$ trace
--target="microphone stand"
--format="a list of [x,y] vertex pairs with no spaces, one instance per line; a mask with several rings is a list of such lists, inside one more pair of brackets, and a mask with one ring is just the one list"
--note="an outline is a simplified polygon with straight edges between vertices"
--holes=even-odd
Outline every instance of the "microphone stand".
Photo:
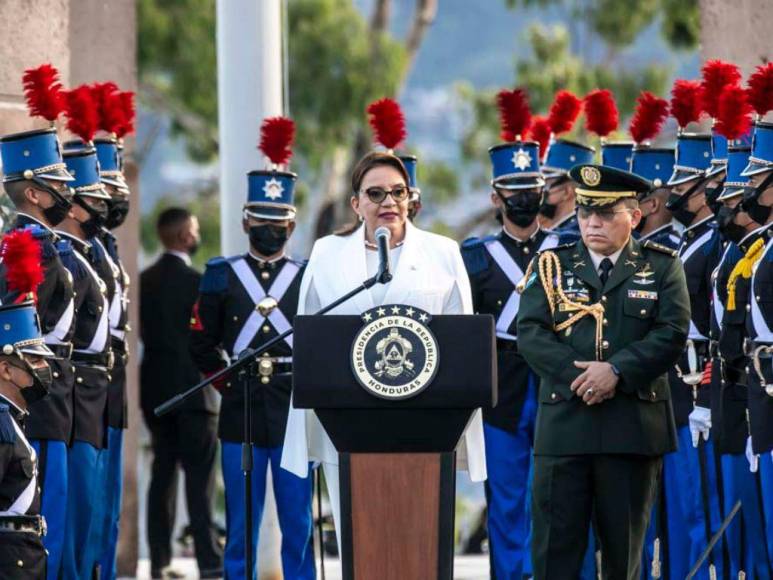
[[[252,391],[249,377],[257,375],[256,366],[260,353],[279,343],[295,331],[291,326],[290,328],[254,349],[246,348],[233,363],[210,376],[196,385],[166,401],[154,409],[154,415],[160,417],[179,407],[182,403],[201,390],[219,379],[237,373],[243,378],[245,407],[244,412],[244,441],[242,445],[242,470],[244,475],[245,521],[244,543],[245,549],[245,578],[253,578],[253,564],[252,535],[253,526],[252,509],[252,480],[253,456],[251,395]],[[381,263],[376,275],[367,279],[360,285],[330,304],[313,314],[323,315],[357,295],[378,283],[385,284],[391,281],[392,276],[387,263]]]

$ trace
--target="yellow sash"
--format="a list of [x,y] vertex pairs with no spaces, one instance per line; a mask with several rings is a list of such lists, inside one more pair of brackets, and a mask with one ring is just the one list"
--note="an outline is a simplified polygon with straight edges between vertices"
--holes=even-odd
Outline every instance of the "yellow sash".
[[727,303],[726,310],[733,311],[736,309],[736,284],[739,277],[746,279],[751,278],[753,266],[763,257],[765,241],[761,238],[754,242],[744,256],[738,262],[733,269],[727,283]]

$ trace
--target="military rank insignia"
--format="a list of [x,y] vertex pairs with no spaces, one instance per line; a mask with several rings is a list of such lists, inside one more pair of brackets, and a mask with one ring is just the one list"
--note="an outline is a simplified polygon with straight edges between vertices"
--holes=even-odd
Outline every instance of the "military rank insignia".
[[364,325],[356,335],[351,349],[351,363],[356,380],[367,391],[373,395],[384,399],[397,400],[413,397],[429,386],[437,373],[439,356],[437,340],[429,327],[431,316],[426,312],[410,306],[400,305],[385,305],[367,311],[361,315]]

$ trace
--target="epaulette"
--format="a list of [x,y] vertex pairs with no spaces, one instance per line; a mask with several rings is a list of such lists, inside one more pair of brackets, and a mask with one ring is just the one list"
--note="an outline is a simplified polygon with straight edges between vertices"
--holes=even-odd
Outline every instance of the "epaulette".
[[96,265],[102,264],[106,258],[105,257],[105,252],[101,243],[94,238],[90,239],[91,246],[91,250],[90,254],[92,258],[91,262]]
[[579,240],[566,241],[562,242],[559,238],[559,244],[551,248],[548,248],[538,251],[537,254],[538,255],[546,251],[556,251],[564,249],[571,248],[575,247]]
[[467,271],[469,275],[475,275],[489,268],[490,264],[490,255],[485,246],[486,243],[496,239],[496,236],[486,236],[481,238],[475,237],[468,238],[461,243],[461,253]]
[[16,431],[14,427],[13,420],[10,412],[10,408],[8,404],[0,404],[0,443],[14,443],[16,438]]
[[677,256],[678,254],[677,250],[672,249],[664,245],[654,242],[650,240],[646,240],[642,245],[643,248],[654,250],[670,256],[673,258]]
[[581,239],[580,233],[569,229],[564,230],[551,231],[552,234],[558,235],[558,242],[559,246],[575,244]]
[[308,264],[308,260],[304,259],[296,259],[291,257],[287,257],[287,261],[291,262],[295,264],[301,268],[306,268],[304,267]]
[[56,250],[63,265],[69,270],[72,275],[74,280],[81,280],[87,275],[87,271],[81,262],[75,255],[75,251],[70,241],[65,239],[60,239],[56,244]]
[[228,287],[228,265],[233,258],[216,257],[209,260],[206,264],[206,268],[201,280],[199,289],[200,293],[207,293],[211,294],[220,293],[226,291]]

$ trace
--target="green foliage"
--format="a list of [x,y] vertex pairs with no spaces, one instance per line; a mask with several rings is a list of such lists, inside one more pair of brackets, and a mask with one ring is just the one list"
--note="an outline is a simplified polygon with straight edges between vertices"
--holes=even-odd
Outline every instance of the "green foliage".
[[420,163],[417,176],[422,193],[422,197],[424,203],[441,204],[454,200],[458,197],[460,187],[458,174],[456,169],[449,164],[442,161],[422,159]]
[[559,7],[574,21],[584,21],[588,29],[605,41],[610,48],[621,49],[633,43],[641,32],[657,20],[660,24],[662,36],[673,50],[692,50],[698,46],[700,27],[699,0],[503,0],[509,9]]
[[288,17],[289,39],[290,110],[297,123],[297,148],[313,169],[319,169],[328,158],[334,147],[352,141],[356,130],[364,124],[366,106],[371,101],[394,93],[406,62],[403,46],[388,35],[371,33],[365,20],[350,0],[290,0]]
[[[218,198],[215,191],[200,191],[194,198],[183,204],[192,214],[198,217],[200,228],[201,244],[198,251],[192,258],[194,265],[202,269],[209,258],[220,255],[220,216]],[[172,196],[161,197],[150,213],[142,215],[140,226],[141,243],[144,251],[148,254],[153,254],[161,250],[160,244],[156,231],[157,218],[162,211],[170,207],[181,205],[180,200]]]

